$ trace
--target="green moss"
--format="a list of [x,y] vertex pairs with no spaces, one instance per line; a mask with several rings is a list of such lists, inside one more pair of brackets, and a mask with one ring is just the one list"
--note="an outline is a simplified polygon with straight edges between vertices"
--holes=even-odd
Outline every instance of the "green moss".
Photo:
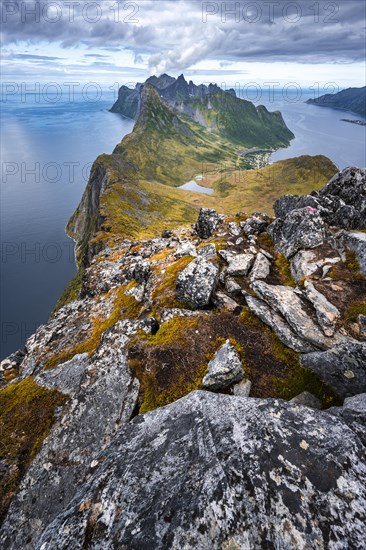
[[199,317],[181,317],[177,316],[172,319],[162,324],[158,332],[154,335],[149,335],[146,340],[147,345],[152,346],[168,346],[180,343],[184,343],[188,332],[196,329],[199,325]]
[[346,254],[346,259],[345,264],[347,268],[351,271],[355,279],[360,280],[364,280],[365,278],[362,274],[360,270],[360,265],[356,255],[354,251],[347,251]]
[[291,273],[291,266],[290,262],[286,257],[281,254],[279,254],[276,259],[275,263],[279,273],[281,280],[282,284],[288,286],[295,287],[296,285]]
[[66,397],[56,390],[51,390],[38,386],[31,376],[20,382],[12,383],[0,391],[0,431],[1,435],[0,452],[0,459],[10,466],[0,481],[0,493],[2,497],[0,503],[0,518],[4,515],[12,497],[15,493],[21,479],[26,469],[37,453],[44,439],[48,434],[55,419],[54,412],[56,407],[65,404]]
[[348,321],[354,321],[357,319],[358,315],[362,315],[366,316],[366,300],[362,300],[353,304],[347,308],[344,314],[344,318]]
[[75,276],[70,282],[58,300],[52,312],[51,317],[54,316],[57,311],[69,303],[73,301],[78,299],[82,285],[83,270],[80,268]]
[[176,301],[176,281],[179,274],[186,266],[194,260],[191,256],[184,256],[167,267],[162,275],[161,283],[157,285],[153,292],[152,298],[155,307],[165,308],[163,307],[187,307]]
[[278,396],[284,399],[289,400],[303,392],[308,391],[317,397],[322,403],[324,408],[340,404],[339,400],[331,389],[319,379],[317,375],[311,371],[301,366],[299,362],[299,354],[287,347],[272,333],[272,348],[276,359],[285,362],[290,368],[290,373],[284,378],[278,378],[274,380]]

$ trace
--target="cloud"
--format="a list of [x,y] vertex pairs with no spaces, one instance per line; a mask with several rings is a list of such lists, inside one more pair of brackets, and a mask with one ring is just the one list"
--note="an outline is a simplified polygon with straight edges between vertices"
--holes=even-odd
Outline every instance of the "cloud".
[[[183,71],[202,61],[215,59],[223,68],[229,63],[239,61],[250,62],[345,63],[363,61],[365,53],[365,3],[361,0],[350,0],[339,2],[299,0],[292,2],[286,0],[243,2],[204,2],[200,0],[138,0],[124,4],[116,14],[116,0],[98,0],[100,10],[84,10],[86,3],[76,3],[71,15],[67,6],[71,4],[56,0],[50,4],[59,5],[60,10],[47,11],[48,0],[36,0],[39,13],[38,19],[22,12],[26,3],[18,0],[7,0],[1,7],[8,6],[6,15],[3,19],[2,40],[4,45],[24,43],[31,44],[56,43],[67,49],[82,44],[89,48],[99,48],[113,53],[127,48],[133,52],[135,63],[146,62],[150,73]],[[59,16],[59,20],[51,23],[49,18]],[[96,54],[86,54],[85,57],[101,57]],[[234,5],[236,12],[230,13]]]

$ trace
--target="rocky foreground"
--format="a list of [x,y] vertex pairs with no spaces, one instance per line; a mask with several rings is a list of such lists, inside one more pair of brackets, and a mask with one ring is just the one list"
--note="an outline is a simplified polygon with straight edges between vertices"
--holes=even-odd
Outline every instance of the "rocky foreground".
[[276,219],[260,213],[224,217],[211,209],[202,209],[194,227],[164,232],[160,238],[135,242],[126,240],[95,253],[84,272],[80,298],[64,306],[26,342],[26,347],[1,363],[0,428],[3,435],[0,456],[3,525],[0,533],[1,549],[146,548],[252,549],[257,548],[362,549],[366,536],[366,170],[350,168],[338,174],[320,191],[303,197],[288,195],[275,202]]

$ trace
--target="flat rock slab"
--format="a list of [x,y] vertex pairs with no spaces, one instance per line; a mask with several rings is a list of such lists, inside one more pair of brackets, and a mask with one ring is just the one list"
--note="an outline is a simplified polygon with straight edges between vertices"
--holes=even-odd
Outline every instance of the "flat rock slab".
[[366,537],[366,466],[364,460],[364,449],[359,438],[339,417],[282,401],[245,398],[202,392],[195,392],[168,406],[136,418],[120,432],[103,454],[103,459],[72,501],[36,541],[34,548],[66,550],[83,547],[87,539],[89,547],[110,550],[117,548],[139,549],[176,549],[195,548],[205,550],[279,548],[326,548],[330,550],[343,550],[363,548]]
[[336,321],[340,318],[340,312],[333,304],[329,302],[325,296],[316,289],[312,282],[305,280],[304,283],[305,292],[306,296],[315,309],[318,322],[326,336],[333,336],[335,332]]
[[285,318],[291,329],[303,339],[307,340],[311,344],[321,349],[327,349],[342,340],[338,335],[331,338],[325,336],[318,325],[308,314],[300,297],[298,292],[291,287],[279,285],[270,285],[262,281],[256,281],[251,284],[253,289],[259,297],[267,302],[270,307],[280,313]]
[[302,365],[316,373],[320,379],[330,386],[339,397],[343,398],[366,392],[366,343],[356,342],[348,342],[337,346],[325,352],[316,352],[302,355],[300,360]]

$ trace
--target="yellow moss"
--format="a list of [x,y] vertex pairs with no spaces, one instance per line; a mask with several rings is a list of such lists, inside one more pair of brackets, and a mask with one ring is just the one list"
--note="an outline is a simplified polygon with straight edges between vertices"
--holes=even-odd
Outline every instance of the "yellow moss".
[[137,302],[133,296],[126,295],[126,291],[136,286],[136,282],[131,282],[129,285],[120,287],[107,292],[106,297],[115,292],[116,296],[112,313],[107,319],[103,320],[96,318],[92,319],[93,329],[91,337],[73,347],[51,357],[45,364],[44,369],[50,369],[69,360],[77,354],[88,353],[90,357],[94,354],[101,340],[103,333],[112,327],[121,319],[136,319],[141,311],[141,304]]
[[0,431],[1,435],[0,446],[0,459],[12,466],[5,474],[0,481],[0,493],[2,497],[0,504],[0,518],[4,513],[15,491],[26,468],[35,456],[54,421],[54,414],[55,408],[65,403],[66,397],[56,390],[51,390],[38,386],[31,376],[22,381],[12,383],[0,391]]
[[148,346],[167,346],[185,342],[189,332],[197,329],[199,325],[199,316],[193,317],[181,317],[177,316],[172,319],[162,324],[158,332],[154,335],[150,335],[145,339]]
[[152,297],[154,303],[155,301],[155,306],[164,307],[179,307],[183,306],[176,301],[176,280],[179,274],[193,259],[191,256],[184,256],[167,267],[163,273],[159,272],[162,277],[161,283],[157,285],[153,292]]
[[360,301],[355,303],[348,307],[346,311],[345,310],[344,318],[347,320],[354,321],[356,320],[358,315],[362,315],[366,316],[366,300],[362,300]]
[[286,257],[281,254],[279,254],[276,259],[275,263],[278,269],[281,279],[281,281],[284,285],[293,287],[297,286],[293,278],[291,273],[290,262]]
[[360,280],[364,280],[365,278],[360,271],[360,265],[356,255],[354,251],[347,251],[346,254],[346,260],[345,264],[347,268],[351,271],[355,279]]

